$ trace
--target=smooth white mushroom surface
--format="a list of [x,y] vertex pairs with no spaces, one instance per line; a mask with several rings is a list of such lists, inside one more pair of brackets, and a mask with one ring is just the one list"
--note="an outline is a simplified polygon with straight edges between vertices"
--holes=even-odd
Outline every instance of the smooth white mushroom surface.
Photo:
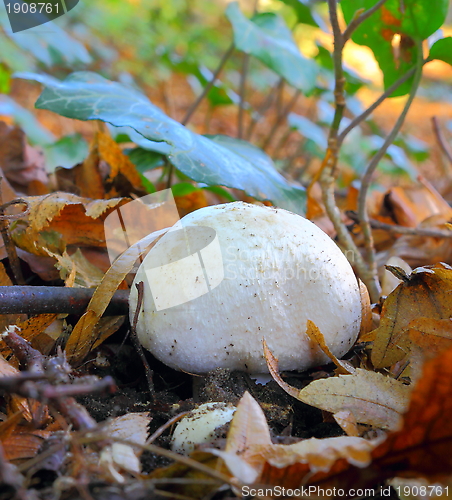
[[132,322],[137,304],[136,283],[144,282],[144,298],[137,324],[137,333],[142,345],[170,367],[192,373],[205,373],[219,367],[257,373],[268,373],[263,353],[262,338],[278,359],[280,370],[302,370],[328,362],[328,358],[306,334],[307,319],[313,321],[323,334],[330,349],[339,358],[354,344],[360,328],[361,310],[359,287],[351,266],[335,243],[320,229],[308,220],[285,210],[239,202],[201,208],[180,220],[184,229],[176,228],[162,237],[150,251],[138,269],[130,294],[130,316]]
[[222,402],[215,402],[213,403],[205,403],[201,405],[179,421],[176,426],[171,441],[171,447],[173,451],[184,454],[189,454],[194,450],[196,446],[204,443],[208,443],[215,438],[215,432],[217,428],[221,427],[231,421],[237,408]]

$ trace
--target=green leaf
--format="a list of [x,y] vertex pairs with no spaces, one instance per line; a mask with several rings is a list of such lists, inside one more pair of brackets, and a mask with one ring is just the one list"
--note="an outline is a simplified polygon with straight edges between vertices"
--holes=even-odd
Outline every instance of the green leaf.
[[[207,99],[212,107],[226,105],[238,104],[240,100],[240,96],[222,82],[217,79],[207,94]],[[209,69],[201,65],[194,70],[192,74],[188,75],[187,79],[195,93],[200,94],[205,86],[213,79],[213,73]]]
[[308,139],[312,140],[318,147],[321,151],[325,152],[327,148],[327,137],[325,131],[320,127],[305,117],[298,115],[294,113],[290,113],[288,117],[288,122],[291,128],[295,129],[303,136]]
[[32,54],[37,60],[47,66],[62,65],[69,67],[79,64],[89,64],[92,59],[84,45],[70,36],[54,22],[47,22],[44,29],[38,29],[32,28],[25,31],[27,32],[12,33],[8,18],[4,9],[0,9],[0,23],[3,27],[4,32],[11,40],[15,44],[22,49],[28,54]]
[[68,135],[61,138],[53,144],[44,146],[44,153],[46,160],[46,165],[48,172],[53,172],[57,167],[70,168],[77,164],[82,162],[87,156],[89,151],[88,145],[86,141],[79,133],[71,135]]
[[281,17],[273,13],[258,14],[251,19],[246,18],[240,10],[237,2],[232,2],[227,7],[226,14],[233,27],[235,44],[238,49],[254,56],[293,86],[307,94],[314,90],[318,71],[318,67],[315,61],[304,57],[300,52],[294,40],[291,32]]
[[231,195],[232,194],[225,189],[220,186],[207,186],[202,188],[203,189],[211,192],[220,197],[224,198],[226,201],[231,202],[237,201],[235,197]]
[[[235,141],[229,138],[212,140],[195,133],[169,117],[142,94],[136,90],[108,80],[94,73],[86,72],[79,72],[71,75],[65,80],[61,82],[43,75],[31,74],[22,74],[23,77],[39,81],[47,86],[36,103],[37,108],[50,110],[67,117],[83,120],[101,120],[118,127],[130,127],[152,144],[157,143],[165,146],[168,160],[179,170],[193,180],[210,185],[222,185],[244,190],[252,196],[262,200],[269,199],[277,205],[297,213],[302,213],[304,209],[305,194],[303,189],[289,184],[275,169],[271,159],[261,151],[245,141]],[[131,133],[127,134],[135,141]]]
[[124,152],[134,164],[139,172],[143,173],[149,170],[160,167],[164,165],[163,156],[159,153],[140,147],[124,150]]
[[451,65],[452,65],[452,37],[446,37],[441,39],[440,39],[435,42],[430,49],[429,58],[441,60]]
[[53,134],[43,127],[30,112],[16,103],[13,99],[6,95],[0,95],[0,115],[3,115],[12,117],[15,123],[19,125],[25,133],[31,144],[43,146],[54,142],[55,140]]
[[156,192],[156,189],[154,184],[145,176],[140,172],[139,173],[139,174],[142,184],[145,189],[147,193],[151,194]]
[[298,23],[305,24],[317,27],[321,27],[322,21],[317,18],[320,16],[316,16],[312,11],[308,1],[304,0],[280,0],[285,4],[291,6],[296,14]]
[[[432,8],[431,0],[404,0],[402,9],[400,0],[388,0],[381,7],[361,24],[353,33],[352,40],[356,43],[367,46],[372,50],[384,76],[384,84],[386,89],[407,72],[416,62],[418,55],[418,49],[415,41],[426,39],[440,27],[444,21],[447,14],[448,0],[437,0]],[[377,0],[342,0],[341,6],[346,22],[350,23],[360,9],[366,10],[374,6]],[[391,96],[399,96],[408,93],[412,84],[412,77],[398,88]],[[395,35],[400,35],[400,44],[396,51],[392,44]]]
[[174,184],[171,188],[174,196],[177,197],[185,196],[195,191],[199,191],[200,189],[192,184],[188,182],[179,182],[181,183]]

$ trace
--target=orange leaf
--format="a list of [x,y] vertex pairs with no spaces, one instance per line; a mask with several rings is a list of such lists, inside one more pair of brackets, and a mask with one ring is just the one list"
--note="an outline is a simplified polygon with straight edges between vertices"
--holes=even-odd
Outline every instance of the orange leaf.
[[371,357],[374,366],[378,368],[390,366],[404,358],[409,353],[410,345],[409,331],[411,322],[420,318],[430,318],[436,320],[442,320],[449,319],[452,315],[452,268],[444,263],[433,266],[415,269],[388,297],[383,306],[380,325],[375,332],[376,336]]
[[48,256],[43,247],[55,252],[62,253],[66,246],[71,245],[105,247],[104,219],[115,209],[129,201],[125,198],[119,198],[108,200],[91,200],[68,193],[57,192],[44,196],[24,198],[29,203],[30,211],[28,215],[22,219],[13,223],[11,227],[11,235],[17,246],[37,255]]

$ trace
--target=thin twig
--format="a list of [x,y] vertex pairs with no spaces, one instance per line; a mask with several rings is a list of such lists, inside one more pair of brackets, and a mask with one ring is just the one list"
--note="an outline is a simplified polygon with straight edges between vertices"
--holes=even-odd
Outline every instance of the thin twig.
[[144,292],[144,284],[141,280],[140,282],[135,284],[138,293],[136,311],[135,309],[133,321],[131,327],[131,339],[133,344],[141,359],[145,369],[145,373],[149,389],[150,394],[152,399],[154,399],[155,395],[153,380],[153,373],[144,354],[143,349],[140,343],[138,338],[136,329],[139,316],[143,304]]
[[225,53],[222,58],[210,81],[206,85],[201,93],[193,104],[189,109],[181,122],[184,125],[186,125],[204,98],[208,93],[215,83],[217,79],[224,67],[226,63],[232,54],[235,48],[235,44],[231,44],[231,45]]
[[[434,229],[415,227],[410,227],[402,226],[394,224],[390,224],[379,221],[375,219],[369,218],[369,222],[372,228],[385,230],[394,233],[408,235],[421,236],[439,238],[452,238],[452,231],[443,231]],[[355,222],[359,222],[359,218],[357,214],[347,210],[346,215]]]
[[[246,87],[246,82],[248,74],[249,63],[250,59],[250,54],[246,53],[244,55],[241,73],[240,76],[240,81],[239,98],[240,96],[238,119],[238,127],[237,138],[242,139],[244,135],[244,113],[245,109]],[[258,8],[259,0],[255,0],[253,10],[253,16],[257,13]]]
[[358,26],[364,22],[368,18],[376,12],[387,0],[379,0],[374,6],[363,12],[358,16],[353,19],[352,20],[343,33],[343,42],[345,43],[351,36]]
[[259,107],[252,115],[252,118],[247,131],[246,135],[246,139],[250,140],[251,137],[257,124],[269,108],[271,107],[276,96],[279,88],[283,83],[285,79],[280,78],[275,86],[271,89],[266,98]]
[[[363,233],[367,255],[367,259],[371,271],[376,277],[378,273],[373,238],[366,205],[367,195],[372,179],[374,173],[380,161],[386,153],[387,150],[394,140],[399,132],[405,120],[407,114],[415,97],[421,79],[423,66],[422,53],[422,44],[418,41],[417,46],[418,53],[416,64],[416,71],[412,86],[406,103],[392,130],[386,138],[382,146],[372,159],[367,167],[361,182],[361,186],[358,198],[358,213]],[[373,301],[375,297],[371,297]]]
[[238,128],[237,137],[242,140],[243,136],[245,103],[246,85],[246,81],[248,70],[250,55],[248,54],[244,54],[243,62],[240,77],[240,86],[239,93],[240,99],[239,103],[238,124]]
[[185,411],[178,414],[173,417],[160,427],[147,439],[146,444],[150,444],[154,442],[157,438],[161,436],[165,430],[172,426],[175,423],[190,413],[189,411]]
[[[3,178],[0,176],[0,230],[13,274],[16,284],[23,285],[25,282],[22,272],[19,258],[18,258],[15,245],[9,233],[9,221],[19,219],[25,216],[29,210],[28,203],[23,199],[16,199],[3,204],[2,185],[1,185]],[[16,204],[24,204],[26,208],[22,213],[15,215],[6,215],[4,210],[8,207]]]
[[408,71],[388,88],[385,92],[381,94],[379,98],[368,108],[359,115],[353,119],[350,123],[344,130],[339,133],[337,140],[339,148],[348,134],[350,132],[369,116],[375,109],[399,87],[404,83],[411,77],[413,76],[416,70],[416,67],[413,67]]
[[452,166],[452,151],[449,145],[448,145],[440,128],[438,120],[436,116],[432,116],[431,120],[432,120],[433,129],[435,137],[441,150],[444,154],[448,160]]
[[268,146],[272,140],[277,130],[284,121],[296,103],[296,102],[301,94],[301,91],[297,89],[292,98],[286,106],[280,113],[277,118],[271,130],[267,137],[262,144],[261,148],[265,150]]
[[329,13],[334,37],[334,48],[333,55],[335,78],[335,88],[334,92],[335,102],[335,114],[330,128],[328,140],[328,148],[318,176],[322,191],[322,197],[326,211],[335,228],[340,243],[344,248],[344,253],[351,264],[356,268],[359,275],[368,288],[371,298],[374,302],[378,301],[380,293],[380,287],[377,276],[373,274],[364,260],[351,235],[342,220],[340,212],[335,200],[335,172],[337,164],[339,147],[338,140],[338,132],[345,107],[344,86],[345,81],[343,73],[342,56],[344,41],[339,25],[336,0],[328,0]]

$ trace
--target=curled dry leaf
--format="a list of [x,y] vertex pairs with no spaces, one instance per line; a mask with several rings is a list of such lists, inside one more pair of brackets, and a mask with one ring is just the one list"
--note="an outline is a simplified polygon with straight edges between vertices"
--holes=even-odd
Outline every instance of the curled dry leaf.
[[[141,473],[141,464],[139,458],[143,448],[134,448],[133,446],[119,442],[114,442],[110,445],[104,447],[100,453],[100,466],[111,478],[121,483],[126,480],[120,472],[125,471],[132,473]],[[140,413],[129,413],[114,419],[107,426],[106,432],[114,441],[115,438],[129,441],[140,445],[144,445],[148,434],[147,429],[151,419],[148,412]]]
[[422,475],[433,481],[442,479],[452,474],[452,421],[451,417],[452,409],[452,349],[449,349],[437,357],[428,361],[424,365],[422,375],[419,379],[412,393],[409,409],[405,415],[403,428],[397,432],[389,434],[387,439],[373,451],[375,467],[387,471],[387,477],[399,476],[404,477],[415,475]]
[[339,360],[331,351],[327,345],[324,336],[314,322],[308,319],[307,324],[306,333],[313,342],[317,343],[322,350],[331,360],[338,368],[339,373],[347,374],[355,371],[354,367],[348,362],[343,360]]
[[[26,321],[20,322],[15,325],[16,331],[18,331],[23,339],[30,342],[39,335],[57,318],[58,314],[44,314],[32,317]],[[0,342],[0,353],[2,356],[6,356],[10,354],[11,350],[2,339]]]
[[43,248],[46,248],[53,252],[62,253],[68,245],[105,247],[104,220],[112,211],[130,200],[123,198],[118,198],[107,200],[93,200],[62,192],[56,192],[48,195],[25,198],[29,205],[30,210],[27,216],[11,224],[11,235],[16,245],[26,251],[43,256],[49,256]]
[[409,334],[411,322],[423,318],[429,318],[435,320],[446,320],[452,316],[452,268],[446,264],[439,264],[428,267],[415,269],[408,278],[395,289],[388,297],[383,306],[380,325],[377,329],[371,357],[373,365],[378,368],[390,366],[404,358],[409,352],[411,343]]
[[60,273],[60,278],[63,280],[67,280],[71,273],[74,273],[74,280],[73,284],[68,286],[90,288],[98,286],[102,280],[104,273],[87,259],[78,248],[77,251],[70,256],[65,250],[62,254],[55,253],[47,250],[48,255],[54,257],[57,262],[55,265]]
[[[295,484],[299,485],[308,474],[314,474],[318,472],[327,472],[338,460],[361,467],[368,465],[371,459],[371,451],[380,441],[370,441],[357,437],[344,437],[321,439],[312,438],[289,445],[282,445],[272,444],[270,440],[269,429],[262,410],[257,402],[253,399],[249,393],[245,393],[238,406],[231,425],[227,440],[226,450],[221,455],[229,469],[240,481],[247,482],[253,476],[247,468],[241,469],[234,464],[235,455],[240,458],[239,464],[244,460],[254,471],[254,480],[260,483],[273,484],[289,487]],[[278,478],[273,483],[272,475],[276,470]]]
[[382,374],[357,368],[353,375],[343,375],[314,381],[299,392],[297,399],[312,406],[334,413],[344,410],[351,411],[357,422],[371,425],[380,428],[393,430],[399,427],[401,417],[409,404],[410,388],[398,381]]
[[408,326],[408,331],[410,340],[421,348],[425,358],[431,358],[452,347],[452,319],[443,319],[419,318],[410,322]]
[[346,410],[352,413],[357,422],[371,425],[385,429],[394,429],[398,426],[400,419],[408,404],[409,400],[410,388],[398,381],[378,373],[358,368],[352,374],[316,380],[300,391],[284,382],[279,375],[277,361],[264,342],[264,352],[271,374],[280,387],[290,395],[305,403],[329,412],[336,413],[342,410]]
[[32,458],[36,455],[39,449],[42,445],[45,439],[49,438],[52,433],[49,431],[38,430],[30,431],[28,429],[17,427],[14,433],[2,442],[2,445],[4,449],[5,458],[13,463],[20,463],[25,460]]
[[86,311],[76,324],[67,342],[65,351],[70,362],[75,365],[79,364],[93,347],[99,340],[99,331],[95,328],[108,305],[114,293],[118,288],[120,284],[132,269],[137,258],[144,253],[151,244],[162,234],[168,229],[164,229],[150,234],[130,247],[116,260],[103,277],[102,281],[95,291],[91,299]]
[[334,413],[333,416],[335,420],[342,429],[346,432],[347,436],[354,436],[356,437],[360,435],[356,420],[352,412],[348,410],[341,410],[341,411]]

